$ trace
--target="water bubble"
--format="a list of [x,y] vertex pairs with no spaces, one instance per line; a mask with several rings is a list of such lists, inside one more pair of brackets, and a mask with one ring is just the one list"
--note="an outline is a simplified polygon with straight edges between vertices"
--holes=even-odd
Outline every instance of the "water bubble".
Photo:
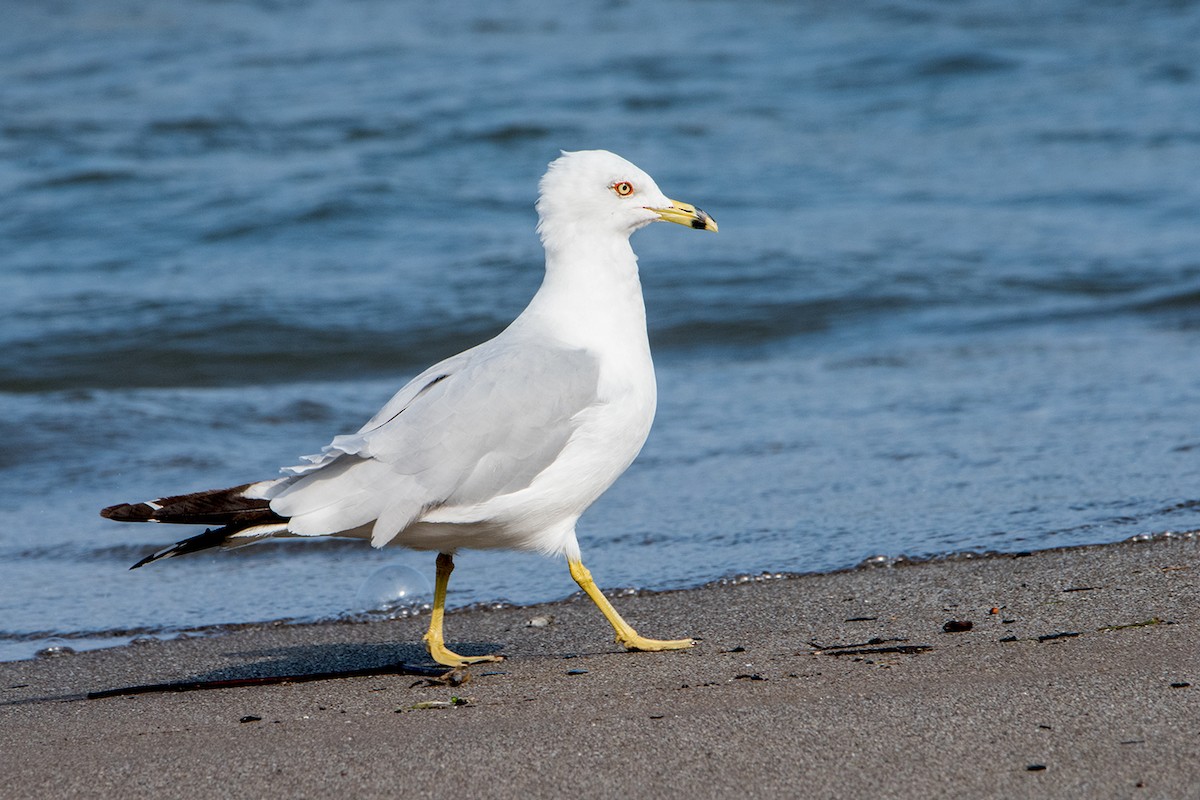
[[386,612],[402,607],[406,608],[431,599],[432,591],[429,581],[421,572],[406,565],[394,564],[381,567],[369,576],[358,591],[356,605],[360,610]]
[[76,651],[71,647],[64,644],[53,644],[37,651],[35,655],[39,658],[58,658],[73,655]]

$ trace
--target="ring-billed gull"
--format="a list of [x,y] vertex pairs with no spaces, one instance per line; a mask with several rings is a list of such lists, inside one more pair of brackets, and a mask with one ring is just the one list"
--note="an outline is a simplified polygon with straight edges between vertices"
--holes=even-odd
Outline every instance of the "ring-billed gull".
[[373,546],[397,545],[437,552],[434,604],[425,643],[435,661],[450,666],[497,660],[499,656],[463,657],[446,648],[443,636],[444,603],[455,551],[462,548],[510,548],[565,555],[572,577],[602,611],[626,649],[651,651],[687,648],[693,639],[657,640],[641,637],[613,608],[582,563],[575,530],[580,515],[628,468],[649,433],[656,406],[656,386],[636,257],[628,240],[633,231],[660,220],[716,232],[717,224],[699,208],[667,198],[646,172],[606,150],[565,153],[550,165],[540,184],[538,232],[546,252],[545,279],[528,306],[499,336],[431,367],[407,384],[355,434],[337,436],[321,452],[283,470],[284,477],[222,489],[109,507],[100,513],[113,520],[218,525],[157,552],[133,566],[213,547],[233,547],[272,537],[342,536],[369,539]]

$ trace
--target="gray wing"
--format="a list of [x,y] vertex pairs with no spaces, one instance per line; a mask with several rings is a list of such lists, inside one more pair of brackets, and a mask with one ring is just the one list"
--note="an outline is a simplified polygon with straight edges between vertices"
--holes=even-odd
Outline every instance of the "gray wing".
[[495,340],[434,366],[405,387],[356,434],[336,437],[320,456],[308,457],[311,464],[290,470],[299,477],[272,500],[271,509],[290,519],[289,530],[302,535],[324,535],[350,530],[375,521],[372,543],[380,547],[432,507],[471,505],[523,489],[558,457],[578,425],[578,414],[596,402],[599,370],[598,360],[586,351],[521,340],[506,346]]

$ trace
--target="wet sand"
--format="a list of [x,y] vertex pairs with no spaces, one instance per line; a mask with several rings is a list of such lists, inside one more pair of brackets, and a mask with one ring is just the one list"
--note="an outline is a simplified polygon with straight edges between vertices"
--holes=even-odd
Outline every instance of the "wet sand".
[[[446,624],[451,644],[464,653],[503,651],[506,662],[472,667],[462,685],[449,686],[418,675],[376,675],[258,686],[81,699],[84,694],[133,685],[370,669],[400,662],[429,665],[419,644],[426,618],[359,624],[250,626],[221,636],[144,644],[57,658],[0,664],[0,778],[4,797],[444,797],[998,797],[1189,797],[1200,793],[1200,542],[1194,537],[766,580],[613,600],[644,635],[703,637],[692,651],[656,654],[619,652],[600,614],[584,599],[534,607],[451,613]],[[536,617],[553,617],[544,628],[527,625]]]

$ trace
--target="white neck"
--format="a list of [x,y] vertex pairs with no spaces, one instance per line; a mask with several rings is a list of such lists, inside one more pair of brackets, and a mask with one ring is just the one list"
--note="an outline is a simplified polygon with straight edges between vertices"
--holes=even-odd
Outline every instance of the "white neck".
[[644,307],[636,257],[626,237],[609,233],[589,233],[575,229],[569,237],[549,237],[546,242],[546,273],[542,285],[522,316],[528,322],[537,324],[565,343],[601,353],[619,351],[649,354]]

